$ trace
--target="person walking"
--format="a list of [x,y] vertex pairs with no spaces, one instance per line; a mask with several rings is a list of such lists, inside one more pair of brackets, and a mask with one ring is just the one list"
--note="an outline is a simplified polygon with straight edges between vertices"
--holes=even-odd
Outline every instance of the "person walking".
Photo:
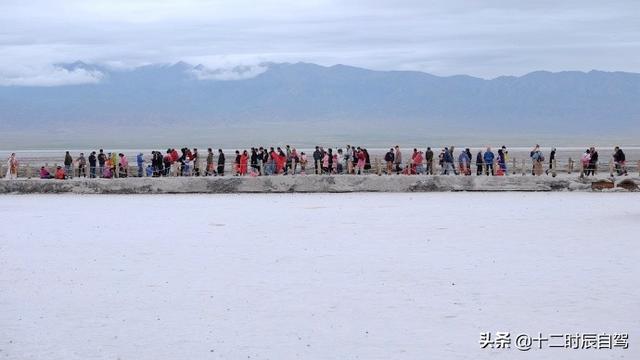
[[442,156],[443,166],[444,170],[443,171],[443,175],[448,175],[452,173],[455,175],[454,162],[452,153],[447,146],[443,149]]
[[548,175],[550,171],[553,172],[553,164],[556,157],[556,149],[557,148],[553,147],[550,152],[549,159],[549,166],[547,170],[544,172]]

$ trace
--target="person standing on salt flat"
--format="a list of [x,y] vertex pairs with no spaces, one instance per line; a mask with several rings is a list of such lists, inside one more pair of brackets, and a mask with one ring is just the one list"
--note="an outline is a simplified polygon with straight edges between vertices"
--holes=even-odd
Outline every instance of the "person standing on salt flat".
[[544,157],[540,149],[540,145],[537,144],[530,154],[532,161],[532,175],[536,176],[540,176],[543,172],[542,168],[542,164],[544,161]]
[[358,146],[356,155],[357,161],[357,174],[359,175],[363,175],[364,173],[364,168],[366,159],[365,154],[362,149]]
[[491,151],[491,147],[487,147],[487,148],[483,156],[485,171],[485,175],[487,176],[491,175],[492,177],[494,174],[494,167],[493,165],[495,157],[494,153]]
[[82,176],[86,178],[86,159],[84,155],[84,153],[80,153],[80,155],[76,160],[77,165],[78,163],[78,177],[80,177]]
[[402,170],[401,163],[402,165],[402,155],[400,149],[398,145],[395,146],[394,162],[395,166],[396,174],[400,174]]
[[8,169],[7,167],[6,179],[17,179],[17,175],[18,163],[15,153],[12,153],[8,158],[7,165]]
[[482,175],[483,171],[484,163],[483,158],[483,154],[481,150],[479,151],[478,152],[476,158],[476,169],[477,167],[476,175],[478,176]]
[[66,176],[66,177],[71,178],[73,177],[73,166],[72,168],[73,163],[73,159],[70,154],[69,151],[66,151],[64,161],[65,168],[64,168]]
[[389,148],[391,149],[386,153],[384,158],[386,162],[386,171],[387,175],[392,175],[393,169],[393,165],[395,157],[395,153],[393,148]]
[[143,177],[144,171],[143,173],[144,159],[143,153],[139,153],[136,158],[136,161],[138,169],[138,177]]

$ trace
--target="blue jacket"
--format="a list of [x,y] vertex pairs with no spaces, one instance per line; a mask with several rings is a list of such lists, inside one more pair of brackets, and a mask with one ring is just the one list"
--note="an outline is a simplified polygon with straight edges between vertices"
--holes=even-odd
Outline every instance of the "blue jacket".
[[484,153],[484,160],[486,164],[493,164],[494,158],[495,157],[493,152],[489,151],[488,151]]
[[142,154],[138,154],[137,157],[137,163],[140,168],[143,165],[144,161]]
[[465,151],[461,152],[458,158],[459,163],[464,164],[469,164],[470,162],[469,156],[464,152]]
[[447,149],[444,153],[444,159],[443,157],[444,162],[449,163],[453,163],[453,159],[451,154],[449,150]]

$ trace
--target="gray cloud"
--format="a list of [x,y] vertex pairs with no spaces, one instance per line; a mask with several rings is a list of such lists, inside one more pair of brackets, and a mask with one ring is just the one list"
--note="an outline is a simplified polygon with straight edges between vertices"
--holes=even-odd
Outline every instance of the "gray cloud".
[[[95,80],[95,74],[76,74],[57,70],[52,64],[80,60],[124,67],[151,63],[184,61],[204,64],[211,69],[257,64],[266,61],[305,61],[328,65],[340,63],[382,70],[421,70],[441,75],[466,74],[484,77],[525,73],[541,69],[554,71],[599,69],[640,72],[640,63],[630,60],[640,58],[640,1],[547,1],[453,1],[311,0],[302,2],[278,0],[253,1],[157,0],[93,0],[28,1],[3,0],[0,5],[0,83],[7,84],[53,84]],[[200,77],[226,73],[203,72]]]

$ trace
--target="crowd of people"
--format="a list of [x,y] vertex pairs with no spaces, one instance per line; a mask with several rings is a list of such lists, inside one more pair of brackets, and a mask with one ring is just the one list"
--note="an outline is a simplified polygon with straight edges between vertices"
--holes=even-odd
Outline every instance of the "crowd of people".
[[[472,175],[475,164],[475,175],[498,176],[509,175],[509,153],[505,145],[494,152],[490,146],[474,155],[468,147],[456,155],[454,146],[442,148],[437,155],[429,146],[425,151],[414,148],[405,162],[400,146],[391,147],[384,155],[384,162],[373,164],[367,148],[348,145],[344,148],[333,149],[316,146],[310,156],[286,144],[286,147],[253,147],[249,150],[236,150],[229,162],[223,150],[208,149],[203,157],[196,148],[168,149],[164,152],[152,151],[148,160],[141,152],[136,156],[134,169],[136,177],[199,176],[226,176],[226,166],[231,167],[233,176],[250,176],[306,174],[310,170],[316,174],[361,174],[370,173],[375,165],[375,172],[390,174],[421,175]],[[125,178],[131,176],[129,160],[124,153],[110,152],[106,153],[101,149],[86,156],[82,152],[75,158],[67,151],[64,157],[63,166],[57,166],[53,172],[45,165],[40,168],[39,176],[43,179],[65,179],[75,177],[104,178]],[[547,170],[543,170],[546,159],[538,144],[530,152],[531,174],[538,176],[553,171],[556,149],[552,148],[549,154]],[[580,158],[582,174],[587,176],[596,174],[598,162],[598,151],[590,146]],[[627,175],[625,153],[617,146],[612,155],[617,175]],[[8,168],[6,177],[10,179],[17,178],[19,165],[14,152],[7,161]]]

